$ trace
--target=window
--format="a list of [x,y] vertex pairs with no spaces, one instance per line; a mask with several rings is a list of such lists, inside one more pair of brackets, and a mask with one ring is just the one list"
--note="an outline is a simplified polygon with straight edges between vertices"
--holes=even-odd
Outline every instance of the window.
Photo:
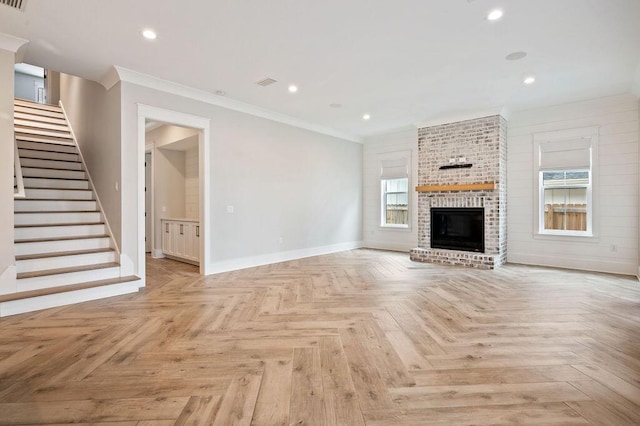
[[538,192],[537,207],[538,225],[536,234],[547,235],[580,236],[593,236],[593,161],[595,145],[597,137],[593,135],[577,137],[573,136],[579,131],[572,131],[570,135],[557,134],[543,135],[542,140],[537,140],[535,146],[537,156]]
[[409,228],[409,200],[408,155],[394,158],[385,158],[380,161],[381,181],[381,226],[386,227]]
[[561,170],[556,171],[541,171],[543,213],[544,217],[543,224],[543,231],[569,231],[586,232],[590,231],[589,203],[591,188],[589,170]]

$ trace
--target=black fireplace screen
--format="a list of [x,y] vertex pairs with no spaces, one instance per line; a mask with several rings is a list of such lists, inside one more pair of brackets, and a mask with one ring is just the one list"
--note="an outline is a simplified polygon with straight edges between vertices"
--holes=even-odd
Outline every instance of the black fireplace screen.
[[484,208],[431,208],[431,248],[439,248],[465,251],[480,252],[484,252]]

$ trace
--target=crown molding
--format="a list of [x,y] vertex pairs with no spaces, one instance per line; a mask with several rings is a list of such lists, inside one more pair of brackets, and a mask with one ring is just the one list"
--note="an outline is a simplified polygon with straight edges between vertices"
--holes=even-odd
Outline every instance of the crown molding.
[[29,40],[24,39],[7,34],[3,33],[0,33],[0,49],[8,51],[16,54],[21,47],[29,42]]
[[413,124],[418,128],[431,127],[441,125],[477,119],[492,116],[499,115],[508,120],[509,116],[509,110],[505,107],[502,106],[485,109],[445,114],[429,119],[423,122],[415,123]]
[[108,90],[120,81],[130,83],[179,96],[262,118],[345,140],[362,144],[362,138],[326,127],[307,122],[288,115],[265,109],[243,102],[235,100],[169,81],[118,66],[113,66],[100,82]]

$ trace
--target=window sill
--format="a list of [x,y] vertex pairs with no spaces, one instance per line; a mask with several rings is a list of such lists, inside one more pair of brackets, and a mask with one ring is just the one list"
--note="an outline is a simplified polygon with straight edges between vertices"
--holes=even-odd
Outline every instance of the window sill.
[[394,231],[409,232],[411,231],[411,227],[407,225],[380,225],[379,224],[378,229],[382,231]]

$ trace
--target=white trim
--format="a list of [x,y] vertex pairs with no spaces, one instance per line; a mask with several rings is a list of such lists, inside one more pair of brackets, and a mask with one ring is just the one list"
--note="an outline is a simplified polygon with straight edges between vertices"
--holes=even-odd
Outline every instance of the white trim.
[[59,105],[62,111],[79,156],[83,166],[83,170],[86,174],[90,187],[94,194],[97,205],[105,224],[106,228],[118,257],[120,257],[121,253],[105,213],[97,191],[92,179],[85,160],[83,156],[74,131],[63,104],[62,100],[59,100]]
[[156,259],[166,258],[164,257],[166,257],[163,252],[162,249],[158,249],[152,248],[152,257]]
[[636,279],[637,277],[640,282],[640,267],[639,265],[637,271],[636,275]]
[[139,284],[141,280],[127,282],[93,288],[72,291],[5,302],[0,303],[0,317],[4,317],[23,313],[36,311],[49,308],[74,304],[137,292],[140,286]]
[[200,245],[200,273],[204,275],[210,274],[210,258],[212,221],[210,197],[211,174],[210,165],[211,161],[210,154],[210,119],[180,112],[164,109],[138,103],[138,144],[137,149],[138,163],[138,206],[137,210],[138,220],[138,266],[139,276],[145,276],[145,246],[144,242],[145,230],[145,224],[144,211],[145,207],[144,190],[145,179],[144,162],[146,132],[145,123],[147,119],[190,128],[198,129],[199,155],[199,186],[200,198],[199,202],[201,234]]
[[[533,217],[532,230],[534,238],[554,237],[559,238],[565,236],[569,238],[577,238],[575,237],[598,239],[599,221],[597,213],[598,191],[598,158],[599,126],[588,127],[536,133],[532,137],[533,160]],[[591,149],[590,182],[587,188],[587,214],[588,220],[587,231],[583,232],[569,231],[544,231],[544,221],[543,206],[540,202],[542,198],[544,189],[541,184],[542,174],[540,168],[540,145],[547,142],[560,142],[581,138],[590,140]]]
[[366,240],[363,245],[364,248],[379,250],[384,250],[408,253],[417,246],[417,243],[411,243],[413,244],[405,243],[391,243],[387,241],[376,241]]
[[14,53],[17,53],[20,48],[29,42],[29,40],[17,37],[4,33],[0,33],[0,49]]
[[113,72],[108,73],[100,82],[107,90],[119,81],[126,82],[187,98],[266,119],[345,140],[362,144],[362,138],[326,127],[307,122],[291,116],[262,108],[243,102],[235,100],[169,81],[118,66],[114,66],[118,80],[114,80]]
[[551,267],[576,270],[598,272],[633,276],[635,273],[635,267],[628,262],[622,262],[611,259],[601,258],[574,258],[558,256],[557,254],[547,255],[539,255],[528,253],[508,253],[507,258],[507,263],[512,263],[535,266]]
[[352,242],[342,243],[332,245],[280,252],[266,254],[262,255],[239,258],[216,262],[210,265],[210,273],[215,274],[277,263],[305,258],[361,248],[365,244],[361,241],[356,241]]
[[499,115],[506,119],[509,117],[509,112],[506,107],[500,106],[501,107],[496,107],[479,110],[455,113],[444,114],[421,122],[413,123],[418,129],[423,128],[472,120],[498,115]]
[[17,273],[15,265],[8,265],[5,269],[0,276],[0,295],[11,294],[17,292]]

